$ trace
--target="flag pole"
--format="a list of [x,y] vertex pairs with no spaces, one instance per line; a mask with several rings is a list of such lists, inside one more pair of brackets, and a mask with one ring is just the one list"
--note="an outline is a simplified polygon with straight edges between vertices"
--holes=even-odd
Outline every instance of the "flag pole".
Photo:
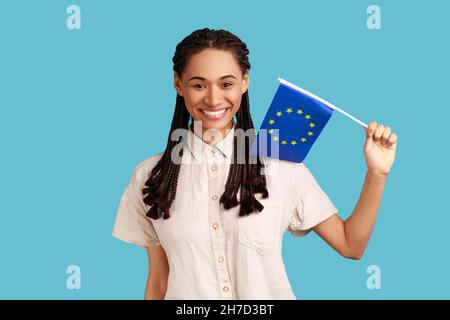
[[337,111],[366,128],[369,127],[364,123],[350,114],[332,104],[325,100],[313,94],[308,91],[293,84],[281,78],[278,78],[279,82],[294,89],[317,100],[331,108]]

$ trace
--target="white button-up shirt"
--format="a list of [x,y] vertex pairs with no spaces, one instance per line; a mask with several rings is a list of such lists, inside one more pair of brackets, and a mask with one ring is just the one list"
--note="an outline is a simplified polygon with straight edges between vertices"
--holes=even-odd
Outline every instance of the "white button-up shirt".
[[119,239],[143,247],[161,245],[166,253],[169,265],[168,285],[165,299],[296,299],[289,283],[282,258],[282,238],[286,230],[298,237],[306,235],[316,225],[338,212],[304,164],[266,158],[261,159],[266,167],[266,178],[269,197],[263,200],[259,193],[254,196],[264,205],[264,210],[244,217],[238,217],[239,206],[225,210],[219,200],[227,181],[233,149],[234,128],[215,146],[205,143],[190,130],[183,148],[183,156],[178,181],[176,197],[170,209],[170,218],[154,220],[145,216],[150,207],[143,202],[142,188],[152,169],[163,154],[157,154],[143,161],[135,168],[130,181],[121,198],[112,234]]

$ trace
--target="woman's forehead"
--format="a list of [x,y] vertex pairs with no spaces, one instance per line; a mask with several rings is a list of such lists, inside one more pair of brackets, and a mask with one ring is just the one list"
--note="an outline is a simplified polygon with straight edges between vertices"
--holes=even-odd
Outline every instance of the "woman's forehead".
[[208,81],[217,81],[227,75],[231,75],[238,79],[242,77],[240,68],[234,56],[228,51],[213,49],[206,49],[194,55],[190,58],[185,71],[187,81],[193,77],[200,77],[205,79]]

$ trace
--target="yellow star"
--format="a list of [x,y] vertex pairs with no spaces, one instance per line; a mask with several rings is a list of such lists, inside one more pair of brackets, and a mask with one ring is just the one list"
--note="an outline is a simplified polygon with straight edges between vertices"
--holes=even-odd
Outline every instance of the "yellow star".
[[286,140],[282,140],[281,144],[286,145],[287,143],[287,141]]
[[306,142],[308,140],[306,138],[302,137],[301,140],[302,142]]
[[310,136],[314,135],[313,134],[312,130],[311,132],[310,130],[307,134]]
[[270,134],[274,133],[273,132],[273,129],[269,129],[268,132]]
[[308,125],[312,128],[315,127],[315,123],[312,122]]
[[286,112],[289,114],[292,112],[292,108],[287,108]]
[[311,117],[311,116],[307,114],[306,116],[305,114],[305,119],[310,119]]
[[297,114],[302,114],[303,112],[303,110],[301,109],[297,109]]
[[276,116],[280,117],[282,114],[281,110],[280,112],[279,110],[276,114]]
[[297,144],[296,140],[292,140],[291,143],[292,145],[296,145]]
[[273,140],[276,141],[278,141],[279,137],[278,139],[278,136],[273,136]]
[[272,125],[276,122],[272,119],[270,119],[269,122],[270,125]]

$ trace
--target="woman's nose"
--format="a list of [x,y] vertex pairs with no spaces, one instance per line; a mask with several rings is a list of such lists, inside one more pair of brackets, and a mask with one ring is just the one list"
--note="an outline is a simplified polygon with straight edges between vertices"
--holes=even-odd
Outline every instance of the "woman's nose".
[[221,93],[219,89],[213,86],[211,87],[210,87],[209,91],[205,98],[205,102],[212,107],[214,107],[219,106],[222,102],[223,98]]

